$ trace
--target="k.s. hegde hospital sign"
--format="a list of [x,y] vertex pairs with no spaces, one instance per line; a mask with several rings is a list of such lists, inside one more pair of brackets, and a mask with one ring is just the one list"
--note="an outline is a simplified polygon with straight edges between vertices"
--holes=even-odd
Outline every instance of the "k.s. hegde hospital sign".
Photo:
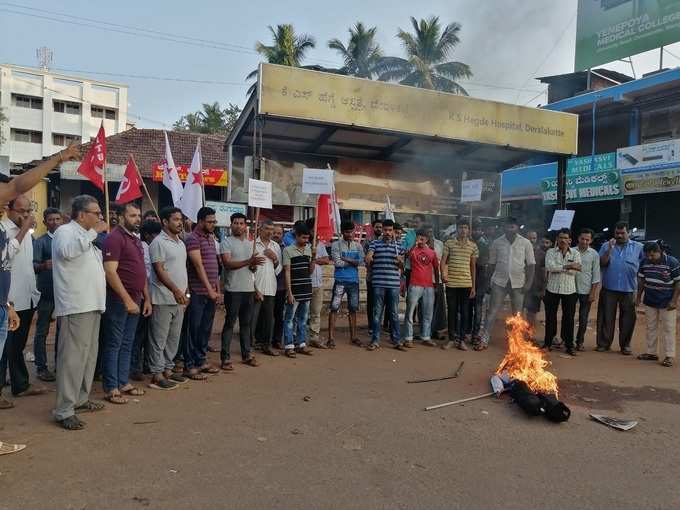
[[260,70],[260,89],[259,114],[351,126],[497,145],[521,149],[560,154],[576,154],[578,119],[576,115],[471,98],[459,95],[284,66],[262,64]]

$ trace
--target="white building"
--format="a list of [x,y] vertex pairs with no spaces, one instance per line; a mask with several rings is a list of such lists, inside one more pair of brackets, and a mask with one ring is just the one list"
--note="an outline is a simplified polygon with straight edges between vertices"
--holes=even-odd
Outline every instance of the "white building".
[[73,140],[86,142],[95,136],[102,122],[108,136],[125,130],[127,122],[128,86],[124,85],[69,76],[49,71],[4,64],[0,64],[0,109],[9,120],[2,125],[3,144],[0,148],[0,170],[8,171],[2,166],[20,164],[48,156],[67,146]]

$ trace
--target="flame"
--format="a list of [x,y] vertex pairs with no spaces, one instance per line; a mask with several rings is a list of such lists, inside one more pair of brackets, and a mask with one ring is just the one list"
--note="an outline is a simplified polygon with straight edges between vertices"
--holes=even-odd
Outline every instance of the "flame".
[[532,391],[542,393],[558,395],[557,377],[546,369],[551,363],[544,358],[544,354],[530,339],[530,325],[518,314],[507,319],[506,324],[508,339],[508,351],[496,370],[497,375],[505,370],[511,379],[521,380],[526,383]]

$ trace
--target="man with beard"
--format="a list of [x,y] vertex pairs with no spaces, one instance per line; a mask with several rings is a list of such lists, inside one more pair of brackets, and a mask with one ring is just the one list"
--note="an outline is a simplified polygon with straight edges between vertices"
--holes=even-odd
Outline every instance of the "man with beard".
[[[366,278],[367,300],[366,310],[368,322],[369,336],[372,336],[373,313],[374,301],[374,291],[371,282],[371,269],[368,264],[366,267]],[[383,220],[377,219],[372,222],[373,239],[380,239],[382,236],[383,224]],[[371,240],[367,239],[363,243],[362,247],[365,254],[368,250]]]
[[[141,211],[135,203],[116,206],[117,225],[105,239],[103,260],[107,283],[107,295],[106,310],[103,316],[104,336],[102,359],[103,388],[108,401],[115,404],[125,404],[129,401],[122,395],[139,396],[144,395],[144,390],[135,387],[129,383],[131,354],[140,313],[147,318],[151,313],[151,302],[149,296],[141,241],[137,235],[141,225]],[[143,300],[143,309],[139,309]]]
[[[272,338],[272,347],[275,349],[283,349],[283,325],[284,311],[286,302],[287,294],[284,271],[282,269],[277,276],[277,288],[274,309],[274,328]],[[272,234],[272,240],[278,244],[280,253],[283,253],[283,244],[284,230],[282,225],[275,225]]]
[[219,374],[219,369],[207,364],[207,350],[214,319],[216,304],[219,299],[219,269],[214,234],[214,230],[217,222],[215,210],[209,207],[201,207],[197,214],[197,223],[193,231],[184,238],[189,262],[187,270],[190,291],[191,295],[187,309],[187,334],[184,352],[184,375],[194,380],[200,380],[205,379],[205,374]]

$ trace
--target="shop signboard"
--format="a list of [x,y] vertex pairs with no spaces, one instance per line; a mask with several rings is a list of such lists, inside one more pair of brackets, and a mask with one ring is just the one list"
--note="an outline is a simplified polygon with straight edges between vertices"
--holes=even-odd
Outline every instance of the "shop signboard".
[[468,141],[557,154],[573,154],[577,153],[578,115],[515,105],[425,89],[271,64],[260,64],[260,78],[259,113],[278,117],[302,119],[342,126],[351,126],[442,138],[448,140]]
[[675,139],[622,148],[617,150],[617,166],[623,174],[643,170],[669,168],[680,166],[680,140]]
[[[60,165],[60,176],[62,179],[75,180],[87,180],[87,177],[77,172],[77,170],[80,165],[80,161],[70,161],[64,162]],[[106,166],[106,176],[108,182],[121,182],[127,165],[122,165],[107,163]]]
[[664,192],[680,190],[680,167],[668,169],[661,169],[622,174],[623,188],[625,195],[635,195],[639,194]]
[[[204,184],[207,186],[226,187],[228,180],[228,173],[225,169],[215,168],[204,168],[202,171]],[[163,167],[161,162],[152,164],[152,180],[156,182],[163,182]],[[189,173],[189,165],[177,165],[177,170],[181,181],[185,182]]]
[[579,0],[578,5],[575,60],[575,71],[583,70],[680,41],[680,0]]
[[[622,198],[621,176],[617,169],[613,169],[605,172],[596,172],[588,174],[567,175],[566,191],[568,203],[601,201],[604,200],[617,200]],[[551,205],[557,203],[557,178],[544,179],[541,184],[543,201],[544,205]]]

